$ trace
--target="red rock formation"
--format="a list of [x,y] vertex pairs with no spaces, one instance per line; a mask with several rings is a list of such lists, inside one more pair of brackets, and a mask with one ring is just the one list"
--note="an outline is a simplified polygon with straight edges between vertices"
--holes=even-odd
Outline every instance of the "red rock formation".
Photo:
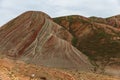
[[120,29],[120,15],[115,15],[117,16],[111,16],[113,17],[106,18],[107,24],[115,27]]
[[2,27],[0,29],[0,53],[1,53],[10,57],[26,61],[32,63],[47,66],[51,67],[68,68],[72,68],[87,69],[91,66],[86,56],[84,55],[78,50],[69,43],[71,43],[72,35],[66,30],[62,27],[53,22],[49,16],[44,13],[40,12],[29,11],[19,16],[6,24]]
[[[110,22],[114,22],[114,20],[112,21],[107,18],[108,19],[94,17],[88,18],[80,16],[76,16],[72,15],[73,16],[67,16],[55,18],[53,20],[60,25],[66,28],[73,36],[73,40],[72,44],[79,50],[85,54],[95,63],[92,64],[96,65],[97,69],[99,68],[97,67],[101,68],[101,70],[105,70],[106,65],[107,66],[112,67],[114,65],[116,66],[116,70],[114,67],[115,72],[117,71],[117,67],[120,67],[120,52],[119,54],[120,50],[120,29],[117,29],[120,27],[115,27],[113,23]],[[120,72],[119,72],[115,73],[110,70],[109,71],[115,75],[120,75]],[[116,19],[118,23],[120,21],[119,16],[118,16],[114,18]],[[116,59],[117,57],[118,61],[113,61],[112,58]],[[95,71],[97,71],[96,68]],[[111,17],[112,18],[113,20],[113,17]],[[101,67],[102,64],[102,68]]]
[[120,15],[115,15],[117,16],[114,16],[106,18],[93,17],[90,17],[90,20],[94,22],[100,23],[112,26],[118,29],[120,29]]

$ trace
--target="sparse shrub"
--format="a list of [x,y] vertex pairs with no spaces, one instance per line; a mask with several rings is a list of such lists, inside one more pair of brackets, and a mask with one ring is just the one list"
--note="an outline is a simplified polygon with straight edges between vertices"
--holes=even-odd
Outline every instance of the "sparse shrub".
[[76,37],[73,37],[72,40],[72,45],[75,46],[76,46],[77,42],[78,41]]

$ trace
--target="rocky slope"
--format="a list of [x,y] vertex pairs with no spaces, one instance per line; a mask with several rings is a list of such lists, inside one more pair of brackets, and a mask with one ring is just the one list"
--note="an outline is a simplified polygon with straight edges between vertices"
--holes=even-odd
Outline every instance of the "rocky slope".
[[[118,75],[119,77],[120,73],[118,68],[120,68],[120,32],[119,28],[114,26],[115,25],[111,23],[111,20],[109,21],[110,18],[105,18],[107,19],[94,17],[87,18],[82,16],[76,15],[71,15],[73,16],[68,16],[58,17],[53,19],[54,21],[67,29],[73,36],[72,43],[75,47],[88,56],[89,56],[90,59],[92,64],[95,66],[94,71],[97,72],[102,73],[106,72],[107,74]],[[119,19],[118,16],[117,19]]]
[[42,12],[33,11],[29,11],[29,12],[24,13],[19,16],[6,24],[0,28],[0,53],[3,53],[3,55],[6,55],[14,59],[19,59],[25,61],[29,63],[33,63],[38,65],[42,65],[50,67],[63,68],[68,68],[72,69],[77,68],[82,70],[86,70],[90,68],[91,66],[91,65],[87,57],[74,47],[71,44],[72,35],[66,30],[62,27],[52,21],[52,20],[49,16]]
[[119,78],[118,77],[114,77],[102,75],[93,73],[90,73],[78,71],[61,70],[57,69],[49,68],[41,66],[37,66],[29,64],[27,64],[21,61],[17,60],[16,61],[5,58],[1,58],[0,61],[1,65],[0,63],[0,79],[3,80],[119,80]]
[[39,66],[39,67],[34,65],[28,64],[23,63],[25,62],[19,61],[18,60],[16,61],[5,58],[1,59],[0,60],[0,64],[1,62],[0,67],[0,79],[3,80],[60,80],[58,79],[63,80],[75,80],[74,76],[66,72],[59,70],[45,67]]

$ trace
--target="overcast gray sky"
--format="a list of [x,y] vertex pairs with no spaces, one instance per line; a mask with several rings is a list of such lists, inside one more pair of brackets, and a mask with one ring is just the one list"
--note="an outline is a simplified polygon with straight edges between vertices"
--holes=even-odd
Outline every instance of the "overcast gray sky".
[[66,15],[70,15],[74,14],[86,16],[86,17],[91,16],[106,17],[114,15],[120,14],[120,0],[0,0],[0,26],[4,24],[10,20],[14,18],[20,14],[26,11],[33,10],[41,11],[45,12],[52,17],[62,16]]

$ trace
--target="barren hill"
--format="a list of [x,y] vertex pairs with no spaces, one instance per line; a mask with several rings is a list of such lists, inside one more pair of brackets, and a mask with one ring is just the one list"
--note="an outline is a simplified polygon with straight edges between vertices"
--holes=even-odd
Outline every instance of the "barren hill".
[[[91,62],[96,68],[94,69],[95,73],[97,71],[102,73],[106,72],[107,73],[113,74],[112,73],[119,76],[120,74],[119,67],[120,69],[120,31],[118,27],[113,26],[109,20],[110,18],[114,18],[112,17],[108,18],[104,19],[105,18],[91,17],[89,18],[77,15],[72,15],[70,16],[65,16],[61,17],[53,18],[54,21],[60,25],[66,28],[72,35],[73,36],[72,43],[75,47],[85,54],[90,58]],[[119,17],[116,17],[119,23]],[[99,70],[100,68],[100,72]]]
[[29,63],[33,63],[38,65],[42,65],[50,67],[65,68],[70,68],[75,69],[73,68],[83,69],[87,70],[91,65],[87,57],[74,47],[71,44],[72,35],[66,30],[62,27],[52,21],[52,20],[49,16],[42,12],[33,11],[29,11],[29,12],[24,13],[9,22],[0,28],[0,53],[14,59],[19,59],[25,61]]
[[[42,12],[38,11],[29,11],[24,13],[7,23],[1,27],[0,28],[0,57],[4,58],[2,57],[8,58],[13,60],[11,64],[15,65],[17,60],[21,60],[25,62],[25,64],[28,63],[33,63],[29,66],[30,70],[34,70],[30,68],[33,66],[32,64],[36,64],[37,68],[40,64],[42,66],[56,68],[60,68],[68,72],[67,74],[63,74],[64,72],[65,71],[61,72],[54,70],[50,70],[47,68],[45,68],[42,73],[40,71],[40,74],[45,74],[43,72],[47,73],[51,78],[55,80],[59,78],[56,77],[62,78],[60,79],[64,80],[64,78],[64,77],[68,76],[68,78],[65,78],[67,80],[80,80],[78,79],[85,80],[92,79],[105,80],[114,80],[114,78],[107,76],[96,74],[95,73],[103,73],[109,75],[116,76],[120,77],[120,31],[119,27],[120,25],[119,23],[120,19],[119,15],[107,18],[103,18],[93,17],[88,18],[83,16],[76,15],[53,18]],[[5,73],[12,71],[7,69],[3,65],[4,61],[5,60],[0,60],[2,64],[0,64],[1,70],[1,71],[8,70]],[[94,73],[85,72],[81,73],[81,71],[90,71],[91,69]],[[9,60],[6,60],[8,61],[4,62],[9,64]],[[45,72],[45,69],[49,70]],[[15,73],[14,75],[18,74],[19,73]],[[69,73],[71,73],[70,77]],[[25,75],[27,75],[26,72]],[[94,65],[94,70],[93,68]],[[5,76],[7,75],[2,75]]]

